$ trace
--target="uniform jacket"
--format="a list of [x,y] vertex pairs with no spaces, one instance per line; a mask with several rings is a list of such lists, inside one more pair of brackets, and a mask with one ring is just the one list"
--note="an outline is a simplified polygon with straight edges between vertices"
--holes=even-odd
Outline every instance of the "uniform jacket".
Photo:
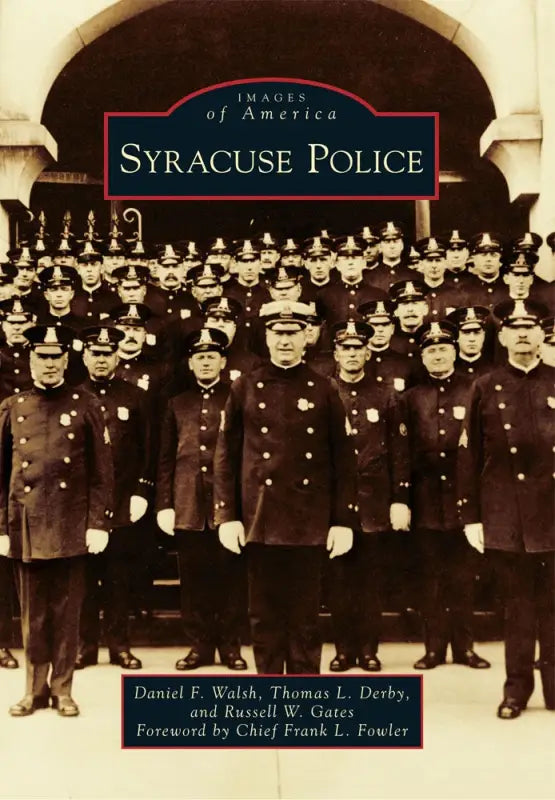
[[356,526],[356,458],[344,407],[335,382],[318,374],[302,363],[289,369],[282,369],[269,362],[249,375],[243,375],[233,383],[225,409],[214,461],[215,524],[236,520],[243,520],[248,541],[276,545],[324,545],[330,525]]
[[318,293],[317,307],[324,318],[329,332],[333,325],[351,318],[359,318],[357,311],[358,306],[367,301],[387,299],[387,294],[379,288],[375,288],[370,282],[365,272],[362,278],[357,284],[348,284],[341,280],[334,281]]
[[29,361],[29,347],[24,344],[10,345],[6,342],[0,348],[0,400],[13,394],[19,394],[20,392],[31,388],[33,382],[31,377]]
[[171,399],[168,404],[162,428],[158,465],[156,504],[157,510],[174,507],[176,515],[175,528],[185,530],[202,530],[207,526],[214,529],[213,461],[220,421],[229,392],[229,384],[220,381],[209,389],[197,385]]
[[385,264],[379,256],[377,266],[365,272],[368,280],[371,284],[387,293],[391,285],[399,281],[406,280],[413,280],[420,275],[408,267],[405,260],[401,259],[396,264],[392,265]]
[[265,285],[261,282],[253,286],[245,286],[233,278],[224,284],[223,295],[237,300],[241,305],[243,309],[243,317],[239,322],[240,327],[243,325],[250,327],[252,318],[257,318],[260,309],[263,304],[270,301],[271,297]]
[[411,478],[411,502],[413,527],[434,530],[449,530],[460,527],[456,473],[459,438],[467,409],[471,384],[470,379],[454,374],[439,381],[428,376],[426,380],[399,396],[401,420],[400,431],[407,436],[410,456]]
[[367,373],[372,374],[376,383],[400,393],[412,385],[417,381],[418,367],[422,366],[419,358],[415,365],[414,360],[388,346],[386,350],[372,351],[370,360],[366,367]]
[[86,553],[85,533],[88,528],[108,530],[110,526],[113,472],[108,433],[105,427],[100,404],[89,392],[64,385],[45,390],[34,387],[30,390],[8,398],[0,404],[0,498],[1,530],[10,536],[10,557],[27,561],[71,557]]
[[427,286],[428,291],[426,298],[429,308],[429,320],[434,321],[441,320],[449,313],[458,307],[468,305],[468,294],[460,288],[460,284],[454,284],[453,281],[446,277],[440,285],[435,287]]
[[554,510],[555,384],[555,369],[541,363],[527,374],[507,363],[475,381],[470,402],[468,419],[459,446],[459,489],[461,504],[461,516],[464,523],[482,522],[484,526],[485,547],[498,550],[539,552],[555,550]]
[[484,353],[482,353],[479,358],[473,361],[468,361],[462,358],[459,354],[455,362],[455,370],[457,374],[464,375],[474,380],[478,377],[491,371],[494,367],[494,366],[490,358]]
[[129,502],[132,495],[139,495],[148,500],[154,485],[150,461],[150,422],[146,414],[144,393],[138,388],[115,376],[112,380],[96,381],[89,379],[83,384],[83,388],[95,395],[99,402],[109,434],[114,467],[113,514],[110,527],[115,528],[130,525]]
[[108,316],[110,311],[119,301],[117,294],[105,284],[101,283],[99,286],[91,291],[81,288],[77,290],[71,304],[71,310],[77,317],[82,318],[87,325],[95,325]]
[[389,512],[391,503],[396,502],[409,503],[409,467],[407,437],[401,436],[397,402],[394,391],[376,383],[372,375],[366,375],[358,383],[348,383],[338,378],[337,382],[341,398],[347,411],[357,452],[358,472],[358,502],[361,527],[364,532],[380,532],[390,528]]

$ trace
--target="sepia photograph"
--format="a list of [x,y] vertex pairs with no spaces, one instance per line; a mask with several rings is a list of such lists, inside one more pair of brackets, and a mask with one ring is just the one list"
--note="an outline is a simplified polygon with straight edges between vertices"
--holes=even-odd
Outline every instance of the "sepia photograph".
[[49,0],[0,0],[0,748],[3,758],[0,798],[59,800],[552,800],[555,796],[555,50],[554,0]]

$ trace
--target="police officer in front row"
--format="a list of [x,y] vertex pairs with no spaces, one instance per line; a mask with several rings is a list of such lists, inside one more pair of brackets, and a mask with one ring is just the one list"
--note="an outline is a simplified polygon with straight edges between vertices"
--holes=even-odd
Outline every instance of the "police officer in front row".
[[0,406],[0,445],[2,456],[0,471],[0,553],[14,559],[16,567],[27,675],[25,696],[9,709],[12,716],[26,716],[50,704],[64,717],[78,716],[79,708],[71,696],[73,672],[78,646],[80,609],[83,595],[86,554],[101,552],[107,546],[113,477],[109,440],[99,403],[89,392],[67,386],[63,379],[74,331],[63,326],[34,326],[25,332],[31,346],[30,362],[34,383],[33,389],[7,398]]
[[368,343],[373,334],[372,326],[351,320],[336,326],[334,333],[334,353],[338,368],[337,384],[349,419],[358,459],[358,500],[360,525],[354,534],[353,548],[341,558],[330,562],[331,583],[329,603],[333,624],[336,654],[330,664],[330,671],[342,672],[358,664],[364,671],[375,672],[382,670],[378,654],[381,614],[379,591],[384,540],[391,528],[408,530],[410,525],[408,469],[408,456],[405,437],[400,435],[395,390],[377,382],[374,375],[364,371],[369,356]]
[[321,647],[318,623],[322,561],[326,545],[332,559],[350,550],[356,521],[356,458],[344,408],[335,383],[310,369],[302,360],[306,342],[306,317],[310,309],[302,303],[275,300],[261,308],[270,358],[263,365],[233,382],[224,413],[214,461],[214,488],[215,520],[223,546],[238,554],[246,544],[248,565],[249,613],[257,672],[265,674],[320,673]]
[[214,520],[213,479],[213,458],[221,417],[229,391],[229,383],[219,380],[225,365],[229,340],[222,330],[204,328],[190,333],[185,342],[189,368],[194,378],[194,386],[169,400],[162,428],[159,458],[156,502],[158,524],[163,531],[175,538],[178,553],[182,608],[186,636],[191,645],[189,653],[175,663],[178,670],[191,670],[214,663],[215,650],[219,651],[221,662],[231,670],[245,670],[247,665],[240,652],[240,627],[246,599],[245,568],[243,559],[220,545]]
[[502,719],[515,719],[525,709],[534,689],[534,659],[536,638],[540,647],[540,672],[546,709],[555,710],[555,535],[553,495],[555,482],[553,472],[555,396],[554,368],[541,363],[539,354],[543,336],[540,319],[547,310],[531,300],[505,302],[494,309],[495,316],[503,322],[498,338],[507,351],[507,362],[475,381],[470,399],[468,419],[460,440],[459,453],[459,491],[462,517],[468,542],[481,553],[485,550],[499,576],[505,608],[505,656],[506,678],[497,714]]
[[100,606],[100,581],[102,582],[104,630],[111,663],[126,669],[141,669],[141,661],[130,651],[129,640],[130,583],[133,560],[144,545],[142,527],[136,524],[145,514],[152,484],[149,429],[150,425],[146,412],[144,391],[116,376],[118,343],[125,335],[114,327],[100,327],[86,328],[82,333],[84,344],[83,359],[89,376],[82,386],[98,398],[109,434],[114,468],[113,515],[110,519],[111,532],[107,548],[101,556],[88,558],[86,568],[86,591],[81,612],[79,650],[74,668],[80,669],[97,663],[100,634],[99,610]]
[[401,412],[400,433],[407,438],[410,457],[412,525],[418,553],[419,572],[421,576],[421,608],[424,621],[425,654],[414,665],[415,669],[429,670],[445,663],[447,646],[451,644],[453,662],[477,669],[488,668],[491,664],[473,651],[472,625],[474,573],[473,551],[466,540],[458,515],[456,471],[459,439],[468,404],[471,380],[455,373],[456,329],[447,321],[426,324],[421,333],[419,343],[427,378],[398,397]]

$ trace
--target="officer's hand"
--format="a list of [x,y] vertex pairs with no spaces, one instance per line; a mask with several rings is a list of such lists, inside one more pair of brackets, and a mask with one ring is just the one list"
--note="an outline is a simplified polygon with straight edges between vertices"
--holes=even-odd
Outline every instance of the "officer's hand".
[[103,530],[90,528],[86,532],[86,545],[89,552],[93,554],[97,554],[103,551],[107,546],[109,538],[109,533]]
[[0,556],[7,556],[10,546],[10,540],[8,535],[0,535]]
[[174,536],[175,532],[174,530],[175,526],[175,510],[172,508],[168,508],[162,510],[157,513],[157,523],[161,530],[170,536]]
[[241,554],[241,547],[244,547],[246,542],[244,527],[241,521],[229,521],[231,522],[222,523],[219,527],[219,539],[221,544],[227,549],[237,554]]
[[411,517],[411,511],[408,505],[401,503],[392,503],[390,507],[390,520],[391,526],[394,531],[398,531],[400,530],[407,531],[410,529]]
[[484,538],[483,523],[472,523],[464,525],[464,532],[468,543],[480,553],[484,553]]
[[332,526],[329,530],[326,545],[327,550],[330,551],[329,559],[340,556],[348,552],[353,547],[353,532],[351,528],[340,526]]
[[132,523],[136,522],[141,519],[144,515],[147,509],[148,505],[148,501],[144,497],[136,495],[132,495],[130,499],[129,509],[130,519]]

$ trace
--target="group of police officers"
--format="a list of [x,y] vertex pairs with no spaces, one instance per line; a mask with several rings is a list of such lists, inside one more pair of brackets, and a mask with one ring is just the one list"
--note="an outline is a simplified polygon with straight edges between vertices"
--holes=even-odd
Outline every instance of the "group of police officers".
[[[389,579],[417,599],[423,621],[425,652],[413,668],[427,670],[445,663],[449,644],[453,662],[480,670],[491,666],[473,648],[473,591],[478,555],[485,552],[496,572],[505,609],[506,677],[498,717],[512,720],[524,710],[534,687],[534,666],[539,669],[546,708],[555,709],[555,531],[553,526],[555,366],[554,274],[552,262],[538,265],[541,237],[531,231],[511,240],[487,231],[466,240],[457,229],[407,245],[401,225],[393,220],[336,238],[324,230],[302,242],[266,233],[232,242],[216,237],[202,250],[193,240],[148,247],[139,232],[126,241],[116,212],[103,242],[91,211],[81,238],[74,236],[68,211],[60,238],[48,237],[45,215],[0,265],[0,400],[0,667],[19,666],[9,648],[11,559],[20,603],[26,666],[26,695],[9,710],[14,717],[52,706],[64,717],[80,714],[71,692],[73,671],[98,663],[101,601],[110,662],[127,669],[142,668],[129,643],[130,581],[156,525],[178,553],[183,618],[190,650],[175,666],[184,671],[215,663],[215,652],[230,670],[246,670],[239,637],[247,606],[257,672],[265,674],[318,674],[322,652],[318,621],[325,572],[336,652],[329,669],[380,671],[381,586]],[[546,238],[555,251],[555,233]]]

